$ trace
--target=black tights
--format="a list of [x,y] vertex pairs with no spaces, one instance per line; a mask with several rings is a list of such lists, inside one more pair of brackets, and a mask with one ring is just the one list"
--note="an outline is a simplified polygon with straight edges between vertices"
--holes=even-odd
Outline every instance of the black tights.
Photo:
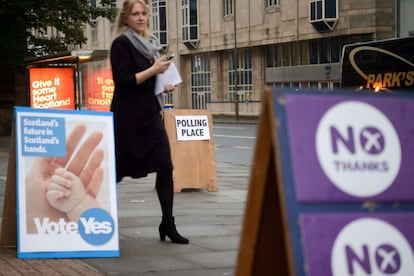
[[162,214],[164,218],[172,218],[173,214],[173,199],[174,195],[173,186],[173,180],[172,169],[170,170],[166,170],[158,171],[156,175],[156,189],[159,200],[161,207]]

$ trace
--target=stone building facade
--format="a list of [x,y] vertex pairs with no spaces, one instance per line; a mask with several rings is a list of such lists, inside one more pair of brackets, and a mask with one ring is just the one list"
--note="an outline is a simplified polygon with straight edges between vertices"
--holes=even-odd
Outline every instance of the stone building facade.
[[[262,94],[265,86],[278,87],[289,87],[301,89],[309,87],[328,91],[340,85],[341,50],[343,45],[356,42],[414,35],[414,18],[411,14],[414,9],[414,1],[409,0],[169,0],[147,0],[150,11],[150,27],[160,39],[166,51],[176,54],[175,62],[179,68],[183,81],[176,91],[165,95],[165,101],[178,108],[209,109],[215,114],[257,116],[260,111]],[[9,72],[3,70],[0,79],[13,79],[14,88],[1,85],[3,91],[11,91],[0,96],[0,135],[7,135],[11,130],[13,105],[24,105],[27,101],[27,81],[23,75],[10,76]],[[97,52],[101,57],[104,52],[108,53],[114,35],[115,23],[103,18],[95,18],[85,25],[84,32],[87,42],[83,45],[69,45],[68,50],[74,52]],[[109,68],[109,63],[108,59],[84,66],[96,69]],[[113,0],[112,6],[121,7],[123,0]],[[99,5],[99,1],[90,1],[94,5]]]
[[[176,54],[175,62],[179,68],[183,81],[176,91],[165,96],[165,100],[178,108],[210,109],[215,114],[254,116],[259,114],[262,94],[265,87],[317,88],[328,91],[340,86],[340,70],[342,45],[351,43],[410,35],[408,33],[400,34],[399,30],[414,30],[412,23],[402,24],[400,19],[402,14],[406,21],[410,16],[403,12],[413,4],[405,0],[219,0],[149,0],[150,24],[153,31],[158,36],[166,51]],[[91,24],[85,27],[85,34],[88,38],[87,44],[82,46],[83,49],[109,49],[113,36],[114,22],[99,18]],[[123,5],[119,0],[116,7]]]

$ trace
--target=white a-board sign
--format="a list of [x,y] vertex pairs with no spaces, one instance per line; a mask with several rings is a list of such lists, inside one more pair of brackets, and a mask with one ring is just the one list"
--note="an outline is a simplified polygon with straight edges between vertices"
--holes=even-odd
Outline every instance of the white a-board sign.
[[112,113],[106,112],[31,109],[26,107],[15,107],[16,157],[17,234],[18,258],[69,258],[92,257],[119,257],[119,248],[115,174],[115,157]]

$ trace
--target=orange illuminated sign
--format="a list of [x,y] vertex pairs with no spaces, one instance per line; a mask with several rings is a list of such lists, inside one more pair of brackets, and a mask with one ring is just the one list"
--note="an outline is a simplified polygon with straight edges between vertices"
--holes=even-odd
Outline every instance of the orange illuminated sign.
[[114,83],[112,77],[112,73],[111,69],[107,68],[94,68],[88,70],[84,72],[84,97],[85,105],[88,110],[105,111],[110,111],[110,104],[113,96],[114,88]]
[[34,108],[51,109],[75,109],[75,93],[74,72],[74,68],[29,68],[30,82],[30,106]]

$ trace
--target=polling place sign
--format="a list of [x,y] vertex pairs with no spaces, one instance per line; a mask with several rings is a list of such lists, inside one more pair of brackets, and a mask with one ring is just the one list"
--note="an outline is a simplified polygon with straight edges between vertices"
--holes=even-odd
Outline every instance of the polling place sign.
[[93,257],[114,257],[119,256],[118,221],[117,216],[115,162],[112,113],[102,112],[37,109],[24,107],[15,108],[17,200],[18,258],[70,258]]
[[206,115],[198,115],[180,116],[176,115],[175,118],[177,138],[178,141],[201,140],[210,140],[209,122]]

